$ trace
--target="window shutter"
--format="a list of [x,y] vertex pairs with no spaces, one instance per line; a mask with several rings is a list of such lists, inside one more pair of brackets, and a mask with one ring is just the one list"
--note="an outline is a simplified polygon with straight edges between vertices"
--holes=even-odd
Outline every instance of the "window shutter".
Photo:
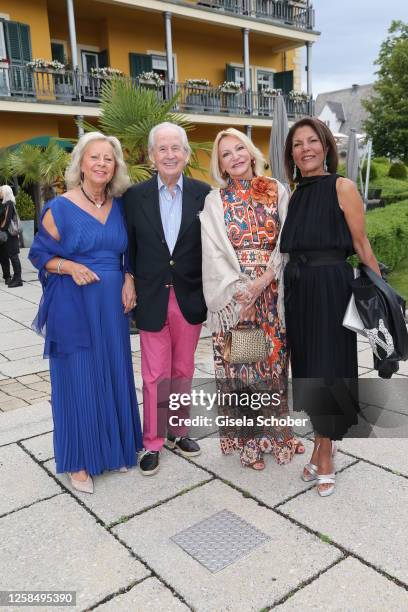
[[3,21],[8,58],[13,64],[24,64],[32,59],[31,51],[30,28],[28,25],[5,20]]
[[226,81],[235,81],[236,77],[235,70],[235,68],[229,64],[226,64],[226,66],[225,77]]
[[108,67],[109,65],[108,51],[105,49],[106,50],[102,50],[98,55],[98,59],[99,67],[101,68]]
[[135,78],[143,72],[152,70],[152,59],[150,55],[146,54],[129,53],[130,73],[131,77]]
[[53,42],[51,43],[52,59],[58,61],[62,63],[65,63],[66,61],[64,49],[64,45],[61,43],[57,43]]
[[274,88],[282,90],[283,94],[287,94],[293,90],[293,71],[282,71],[284,72],[274,73]]

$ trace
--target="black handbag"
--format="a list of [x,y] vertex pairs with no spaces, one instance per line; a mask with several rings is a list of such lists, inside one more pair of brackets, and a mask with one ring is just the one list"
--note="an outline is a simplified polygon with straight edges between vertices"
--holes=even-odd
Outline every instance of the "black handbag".
[[5,244],[7,242],[8,236],[7,232],[2,230],[0,230],[0,244]]
[[378,371],[380,376],[384,378],[390,378],[392,374],[398,371],[398,361],[408,360],[408,334],[404,316],[405,312],[405,300],[382,278],[364,264],[359,264],[360,276],[352,281],[352,289],[356,307],[364,328],[364,333],[368,339],[374,355],[374,366]]

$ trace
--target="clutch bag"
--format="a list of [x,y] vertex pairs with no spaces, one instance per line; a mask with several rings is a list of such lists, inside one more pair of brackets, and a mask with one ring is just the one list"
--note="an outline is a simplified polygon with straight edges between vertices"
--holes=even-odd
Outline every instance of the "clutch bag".
[[363,323],[361,319],[355,303],[354,294],[350,298],[343,320],[343,326],[348,329],[356,333],[366,336]]
[[231,364],[248,364],[266,360],[270,351],[265,337],[264,332],[261,328],[243,328],[229,330],[225,335],[223,356],[225,361]]
[[[354,294],[352,292],[343,320],[342,325],[346,328],[356,333],[361,335],[366,336],[364,325],[359,314],[358,310],[356,306]],[[354,278],[358,278],[360,274],[358,269],[354,267]]]

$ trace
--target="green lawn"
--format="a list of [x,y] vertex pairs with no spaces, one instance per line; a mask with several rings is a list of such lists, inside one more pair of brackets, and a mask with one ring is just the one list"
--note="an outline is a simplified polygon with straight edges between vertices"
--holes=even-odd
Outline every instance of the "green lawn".
[[399,294],[403,297],[408,300],[408,258],[404,258],[395,268],[393,272],[389,274],[388,279],[390,285],[394,287]]
[[[376,170],[377,176],[378,177],[370,179],[369,188],[373,189],[377,188],[382,190],[382,197],[387,197],[403,193],[408,195],[408,178],[403,180],[390,178],[388,175],[390,164],[386,158],[375,158],[371,161]],[[339,165],[338,173],[345,177],[345,164],[343,163]]]

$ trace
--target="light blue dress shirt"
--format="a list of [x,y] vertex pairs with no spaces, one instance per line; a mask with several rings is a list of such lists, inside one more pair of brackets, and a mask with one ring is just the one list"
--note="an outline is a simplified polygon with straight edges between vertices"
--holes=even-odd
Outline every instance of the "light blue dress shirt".
[[180,228],[182,215],[183,174],[180,176],[175,188],[174,194],[173,196],[167,187],[162,181],[158,174],[158,180],[159,202],[161,218],[165,237],[170,253],[172,255],[176,243]]

